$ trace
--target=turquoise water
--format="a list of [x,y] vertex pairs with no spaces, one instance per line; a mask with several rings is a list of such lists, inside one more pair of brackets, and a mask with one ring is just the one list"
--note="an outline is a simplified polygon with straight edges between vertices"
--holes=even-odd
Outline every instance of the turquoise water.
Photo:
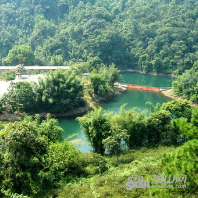
[[130,109],[134,107],[138,107],[140,110],[141,111],[147,109],[149,107],[145,103],[149,101],[153,103],[154,104],[166,102],[170,101],[171,100],[160,93],[154,92],[150,92],[135,90],[127,90],[127,91],[120,95],[106,102],[101,103],[100,106],[101,106],[106,110],[115,111],[113,112],[118,112],[121,105],[127,103],[127,105],[125,109]]
[[[151,92],[136,90],[127,90],[127,91],[120,95],[106,102],[102,103],[101,104],[102,107],[107,110],[118,112],[120,106],[126,103],[127,103],[126,109],[131,109],[129,108],[137,107],[141,109],[139,110],[145,110],[147,106],[144,104],[148,101],[152,102],[153,104],[166,102],[170,101],[170,98],[165,97],[164,95],[159,92]],[[139,85],[145,86],[156,87],[171,87],[172,85],[173,78],[164,76],[155,76],[136,73],[121,73],[121,74],[123,78],[123,83]]]
[[121,74],[123,78],[123,82],[126,83],[140,85],[144,86],[159,87],[172,87],[172,84],[173,78],[165,76],[157,76],[144,74],[136,73],[121,73]]
[[59,119],[59,123],[62,128],[64,129],[64,133],[62,134],[62,138],[65,139],[69,137],[69,136],[76,135],[71,139],[76,139],[80,140],[80,145],[77,145],[77,148],[84,152],[89,152],[91,149],[90,145],[89,147],[89,142],[87,141],[85,136],[84,133],[83,133],[79,123],[76,119],[75,121],[75,117],[73,117],[69,118]]
[[[145,110],[149,107],[144,104],[148,101],[152,102],[153,104],[167,102],[171,100],[160,93],[156,92],[150,92],[135,90],[127,90],[120,95],[115,97],[108,101],[100,104],[105,110],[109,110],[111,111],[118,112],[121,105],[127,103],[126,109],[131,109],[129,108],[137,107],[141,110]],[[171,87],[173,79],[174,78],[163,76],[157,76],[147,75],[136,73],[122,73],[123,81],[125,83],[132,84],[149,86],[156,87]],[[91,148],[83,133],[77,120],[75,120],[75,117],[70,117],[72,118],[59,119],[60,126],[64,129],[63,137],[64,139],[72,135],[77,134],[76,136],[71,139],[79,139],[80,141],[84,143],[77,146],[82,152],[90,152]]]

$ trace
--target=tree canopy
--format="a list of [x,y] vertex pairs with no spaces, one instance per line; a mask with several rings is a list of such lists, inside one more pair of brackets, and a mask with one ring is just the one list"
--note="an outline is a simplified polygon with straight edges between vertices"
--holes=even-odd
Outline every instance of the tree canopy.
[[190,69],[197,59],[197,29],[198,25],[197,14],[198,4],[196,0],[142,0],[114,0],[110,1],[100,0],[82,0],[69,1],[64,0],[42,1],[33,1],[19,0],[15,2],[8,0],[4,0],[0,2],[0,60],[0,64],[17,64],[20,62],[25,64],[54,65],[70,65],[77,62],[85,62],[91,58],[98,56],[103,63],[109,65],[113,63],[121,69],[126,68],[136,69],[147,72],[166,73],[177,73],[181,74],[185,69]]
[[177,78],[173,83],[173,89],[174,93],[178,95],[195,103],[198,103],[198,61],[196,61],[194,65],[190,70],[186,70],[182,75],[177,77]]
[[17,45],[15,46],[11,49],[10,49],[8,54],[5,60],[4,61],[5,65],[17,65],[19,62],[19,64],[30,65],[34,65],[35,63],[35,58],[33,53],[30,47],[31,46],[23,45]]
[[84,89],[83,80],[82,74],[77,74],[77,72],[73,70],[56,70],[45,75],[45,78],[40,78],[38,82],[28,82],[24,81],[18,82],[11,82],[7,92],[1,97],[2,107],[5,111],[14,113],[18,112],[33,113],[41,112],[58,113],[63,113],[75,108],[81,107],[85,105],[84,94]]

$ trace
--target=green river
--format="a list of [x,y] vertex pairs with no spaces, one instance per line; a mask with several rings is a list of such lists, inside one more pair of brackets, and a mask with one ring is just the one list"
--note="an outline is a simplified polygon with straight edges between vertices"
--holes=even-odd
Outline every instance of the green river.
[[[144,104],[148,101],[152,102],[153,104],[166,102],[171,100],[172,99],[166,97],[160,93],[156,92],[151,92],[135,90],[128,90],[106,102],[101,103],[100,106],[101,106],[106,110],[115,111],[113,112],[118,112],[121,105],[127,103],[126,109],[131,109],[129,108],[137,107],[141,110],[145,110],[149,107]],[[121,73],[123,80],[124,83],[140,85],[155,87],[171,87],[172,85],[173,78],[165,76],[158,76],[148,75],[137,73]],[[73,117],[69,118],[59,119],[60,126],[64,129],[63,137],[64,139],[72,135],[76,134],[77,135],[71,139],[80,139],[82,143],[77,146],[82,152],[90,152],[91,148],[82,131],[79,124],[75,119],[75,117]]]

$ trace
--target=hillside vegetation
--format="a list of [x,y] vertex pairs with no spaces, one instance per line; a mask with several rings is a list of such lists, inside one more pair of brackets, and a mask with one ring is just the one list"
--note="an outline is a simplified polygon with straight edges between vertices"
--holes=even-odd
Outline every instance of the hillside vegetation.
[[173,83],[173,89],[174,93],[182,97],[183,98],[190,100],[195,103],[198,103],[198,61],[196,61],[194,65],[190,70],[186,70],[181,76],[178,76],[177,81],[176,79]]
[[56,0],[51,1],[43,0],[1,0],[0,5],[0,65],[14,65],[20,63],[27,65],[70,65],[76,62],[83,62],[88,60],[92,57],[98,56],[107,65],[113,63],[120,68],[132,68],[147,72],[180,73],[186,69],[190,69],[197,59],[198,25],[198,2],[195,0],[116,0],[109,1],[103,0]]
[[[70,139],[62,139],[63,130],[59,125],[58,120],[53,118],[47,113],[60,114],[86,107],[90,107],[94,102],[113,96],[116,92],[114,82],[121,82],[121,77],[118,69],[131,69],[149,72],[174,74],[178,77],[173,83],[173,91],[178,95],[197,103],[198,99],[198,0],[192,0],[52,0],[0,0],[0,65],[58,65],[71,65],[71,69],[43,73],[45,78],[39,78],[38,82],[11,82],[7,92],[0,99],[0,114],[4,115],[13,114],[23,116],[18,120],[11,122],[0,122],[0,197],[5,198],[99,198],[148,198],[168,198],[197,197],[198,176],[197,171],[198,157],[198,108],[191,106],[188,102],[176,100],[154,106],[150,101],[146,103],[150,108],[151,113],[139,112],[136,108],[125,110],[126,104],[122,105],[119,112],[114,113],[97,106],[81,117],[77,118],[86,137],[92,147],[93,151],[89,153],[83,153],[74,144]],[[132,175],[144,176],[146,182],[152,185],[172,185],[172,188],[133,188],[134,181]],[[11,80],[15,78],[15,70],[1,72],[0,80]],[[35,113],[46,113],[46,118],[41,117]]]
[[[196,188],[198,184],[197,175],[198,123],[198,108],[192,108],[187,102],[175,101],[171,101],[162,105],[159,109],[155,108],[153,113],[146,118],[142,113],[138,113],[133,110],[125,110],[123,105],[118,114],[112,114],[99,108],[92,111],[79,119],[85,133],[90,143],[93,147],[93,153],[83,153],[79,150],[67,140],[61,141],[61,133],[64,131],[58,125],[58,121],[47,115],[46,119],[41,120],[37,114],[35,117],[26,116],[21,120],[4,124],[0,132],[0,197],[7,198],[13,197],[18,198],[22,197],[27,198],[42,198],[61,197],[65,198],[80,197],[90,198],[95,197],[110,197],[114,198],[129,197],[160,197],[164,198],[189,197],[196,197]],[[133,185],[128,178],[134,173],[145,177],[145,181],[149,182],[153,185],[167,184],[166,180],[160,181],[153,179],[154,175],[177,175],[178,177],[185,176],[187,180],[177,180],[171,183],[174,187],[169,189],[125,189]],[[177,188],[178,185],[187,185],[183,188],[181,187]]]

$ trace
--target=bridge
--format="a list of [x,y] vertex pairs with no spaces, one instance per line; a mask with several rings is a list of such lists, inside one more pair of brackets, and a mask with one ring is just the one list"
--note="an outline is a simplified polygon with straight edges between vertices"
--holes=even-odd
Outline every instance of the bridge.
[[[24,66],[23,69],[28,70],[49,70],[64,69],[68,69],[71,67],[69,66]],[[0,66],[0,70],[6,70],[15,69],[18,67],[16,66]]]
[[126,89],[140,90],[151,91],[159,92],[167,90],[172,89],[172,87],[163,87],[159,88],[155,87],[151,87],[138,85],[127,84],[119,83],[115,83],[115,86],[122,87]]

